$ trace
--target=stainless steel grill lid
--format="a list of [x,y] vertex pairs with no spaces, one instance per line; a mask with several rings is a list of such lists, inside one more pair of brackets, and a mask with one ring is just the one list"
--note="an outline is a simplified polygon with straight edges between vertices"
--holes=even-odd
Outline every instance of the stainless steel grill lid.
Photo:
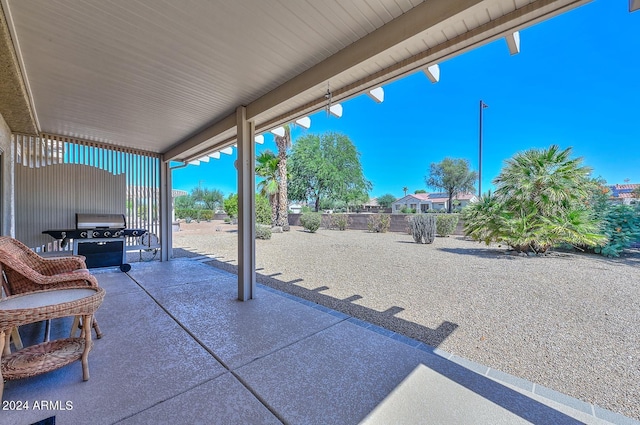
[[126,220],[124,214],[90,214],[76,213],[76,229],[97,229],[101,228],[118,229],[126,229]]

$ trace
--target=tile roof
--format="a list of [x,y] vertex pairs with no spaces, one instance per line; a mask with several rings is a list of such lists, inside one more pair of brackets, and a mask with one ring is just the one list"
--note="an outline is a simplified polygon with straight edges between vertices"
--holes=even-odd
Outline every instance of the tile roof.
[[611,189],[611,196],[615,198],[634,198],[634,196],[627,196],[632,194],[632,192],[638,188],[640,188],[640,184],[616,184],[608,187]]
[[[397,200],[394,202],[398,202],[406,198],[412,197],[421,201],[442,202],[448,201],[448,193],[429,193],[409,194],[404,197]],[[459,194],[453,198],[456,200],[470,200],[476,196],[471,193],[465,193],[463,194]]]
[[615,187],[615,189],[620,190],[629,190],[633,191],[636,188],[640,187],[640,184],[625,184],[619,185],[621,184],[616,184]]

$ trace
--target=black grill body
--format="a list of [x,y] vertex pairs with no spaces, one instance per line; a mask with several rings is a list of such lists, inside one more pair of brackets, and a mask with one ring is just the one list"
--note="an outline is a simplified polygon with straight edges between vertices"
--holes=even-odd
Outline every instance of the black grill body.
[[42,232],[51,236],[55,239],[62,240],[61,246],[65,246],[69,240],[73,239],[73,254],[86,256],[86,263],[88,268],[119,266],[123,272],[129,271],[131,267],[126,261],[126,237],[140,237],[148,232],[144,229],[127,229],[124,214],[84,214],[76,213],[76,229],[54,230],[47,230]]

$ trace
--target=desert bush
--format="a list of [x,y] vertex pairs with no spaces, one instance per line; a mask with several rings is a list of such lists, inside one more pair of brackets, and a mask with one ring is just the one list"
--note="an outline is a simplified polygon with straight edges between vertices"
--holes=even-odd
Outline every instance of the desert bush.
[[459,215],[454,213],[450,214],[440,214],[436,215],[436,232],[438,236],[448,236],[454,232],[458,223],[459,219]]
[[409,224],[413,238],[416,243],[428,244],[433,243],[436,235],[437,223],[436,216],[431,214],[418,214],[410,218]]
[[391,218],[389,214],[374,214],[368,217],[367,224],[369,232],[380,233],[386,233],[390,226]]
[[324,227],[330,230],[336,229],[344,231],[352,224],[352,220],[348,214],[340,213],[336,213],[327,215],[323,219]]
[[175,215],[177,219],[184,219],[188,216],[192,216],[192,214],[188,213],[193,209],[185,208],[175,208]]
[[336,228],[342,231],[346,230],[351,224],[352,220],[348,214],[335,214],[332,216],[335,227]]
[[624,249],[630,247],[633,242],[640,240],[640,207],[636,207],[625,205],[618,205],[614,206],[610,206],[603,215],[601,233],[608,238],[608,242],[603,245],[595,247],[594,251],[608,257],[618,257]]
[[255,235],[256,239],[261,239],[266,240],[271,239],[272,233],[271,229],[269,225],[260,224],[256,224],[255,231]]
[[304,212],[300,217],[300,222],[304,229],[312,233],[316,232],[320,226],[322,222],[322,214],[315,212]]
[[212,210],[208,210],[202,209],[204,210],[199,210],[199,215],[198,217],[200,220],[204,220],[208,221],[212,220],[214,215],[214,211]]

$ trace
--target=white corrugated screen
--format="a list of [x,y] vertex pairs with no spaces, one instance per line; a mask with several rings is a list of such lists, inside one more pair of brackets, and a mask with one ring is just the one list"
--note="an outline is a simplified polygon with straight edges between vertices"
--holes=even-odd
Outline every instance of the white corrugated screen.
[[[65,137],[45,134],[38,137],[13,134],[13,142],[16,162],[15,187],[16,238],[33,248],[55,250],[59,248],[50,236],[41,234],[46,229],[75,229],[75,213],[117,213],[126,215],[128,228],[141,228],[160,236],[160,156],[156,154]],[[130,238],[127,243],[135,246],[140,242]]]

